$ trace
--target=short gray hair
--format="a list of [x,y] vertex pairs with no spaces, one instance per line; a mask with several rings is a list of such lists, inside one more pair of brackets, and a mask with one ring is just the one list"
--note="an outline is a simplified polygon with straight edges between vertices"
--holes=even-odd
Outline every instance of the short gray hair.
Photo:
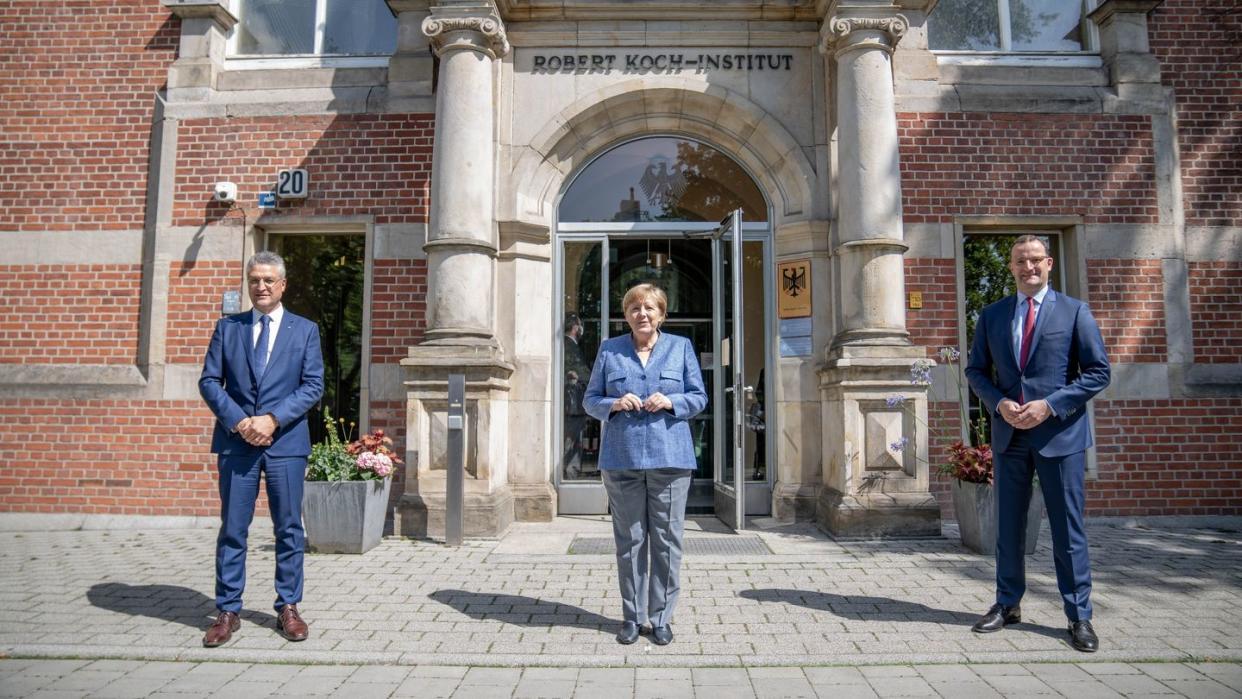
[[247,276],[251,272],[254,267],[258,265],[268,265],[275,266],[281,279],[286,278],[286,268],[284,260],[279,254],[269,251],[261,251],[256,253],[247,261],[245,269]]

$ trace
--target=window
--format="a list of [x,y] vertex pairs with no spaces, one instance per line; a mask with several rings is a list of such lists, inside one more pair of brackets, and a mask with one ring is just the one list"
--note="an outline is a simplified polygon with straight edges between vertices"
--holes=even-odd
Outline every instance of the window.
[[334,56],[389,56],[395,51],[397,36],[397,22],[384,0],[233,0],[239,19],[232,36],[231,55],[239,57]]
[[1081,52],[1088,49],[1091,43],[1085,14],[1094,3],[1088,0],[941,0],[928,18],[929,46],[932,50],[950,51],[1011,52]]
[[562,200],[558,216],[562,222],[654,222],[683,221],[716,223],[734,209],[742,208],[745,221],[767,221],[766,201],[751,177],[732,158],[707,145],[677,137],[651,137],[629,142],[610,150],[593,161],[577,175]]

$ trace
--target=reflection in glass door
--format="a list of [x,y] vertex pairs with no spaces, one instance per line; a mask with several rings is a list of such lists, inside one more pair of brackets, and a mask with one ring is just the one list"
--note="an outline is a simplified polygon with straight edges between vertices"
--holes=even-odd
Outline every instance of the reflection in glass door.
[[[606,501],[599,474],[600,423],[584,414],[580,403],[601,341],[630,332],[620,303],[626,291],[635,284],[649,282],[664,288],[669,300],[668,313],[661,330],[688,338],[697,352],[710,401],[707,409],[692,420],[691,429],[697,463],[687,507],[690,514],[715,514],[731,524],[737,517],[723,512],[735,510],[734,462],[740,462],[744,470],[746,511],[749,516],[769,513],[771,488],[767,466],[766,419],[763,398],[767,343],[765,329],[765,240],[744,240],[741,259],[743,287],[748,291],[739,311],[744,331],[745,386],[753,387],[740,411],[741,428],[735,430],[733,394],[724,390],[732,383],[730,368],[721,364],[720,339],[733,336],[732,240],[680,233],[639,237],[625,234],[565,237],[559,246],[561,303],[556,394],[561,448],[557,468],[560,514],[605,513]],[[744,441],[740,453],[733,448],[736,432]]]

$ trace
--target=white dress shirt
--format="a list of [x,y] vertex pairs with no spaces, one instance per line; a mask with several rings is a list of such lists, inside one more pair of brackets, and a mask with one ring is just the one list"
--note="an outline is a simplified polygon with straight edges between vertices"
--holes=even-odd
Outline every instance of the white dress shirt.
[[[1015,361],[1021,363],[1021,343],[1024,331],[1024,324],[1027,311],[1027,295],[1018,290],[1018,300],[1011,326],[1011,335]],[[1035,303],[1035,322],[1037,322],[1040,309],[1050,287],[1046,285],[1034,295]]]
[[[274,347],[284,313],[283,304],[279,304],[269,315],[271,319],[269,326],[268,349],[267,355],[270,360],[272,350]],[[258,341],[262,328],[260,318],[263,314],[257,309],[252,309],[252,338],[251,349],[253,350]]]

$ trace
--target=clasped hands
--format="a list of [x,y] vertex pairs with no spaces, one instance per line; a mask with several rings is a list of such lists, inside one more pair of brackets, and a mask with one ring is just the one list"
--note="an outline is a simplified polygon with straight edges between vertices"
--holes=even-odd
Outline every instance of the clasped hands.
[[1045,421],[1052,415],[1052,411],[1046,400],[1037,400],[1021,405],[1011,399],[1002,399],[998,405],[998,410],[1003,418],[1008,424],[1017,429],[1032,429]]
[[645,401],[632,393],[627,393],[614,401],[610,410],[615,411],[645,410],[653,413],[662,410],[672,410],[673,406],[670,399],[661,393],[652,393]]
[[245,418],[236,425],[235,430],[249,445],[260,447],[271,445],[273,435],[277,428],[276,420],[270,415],[264,415]]

